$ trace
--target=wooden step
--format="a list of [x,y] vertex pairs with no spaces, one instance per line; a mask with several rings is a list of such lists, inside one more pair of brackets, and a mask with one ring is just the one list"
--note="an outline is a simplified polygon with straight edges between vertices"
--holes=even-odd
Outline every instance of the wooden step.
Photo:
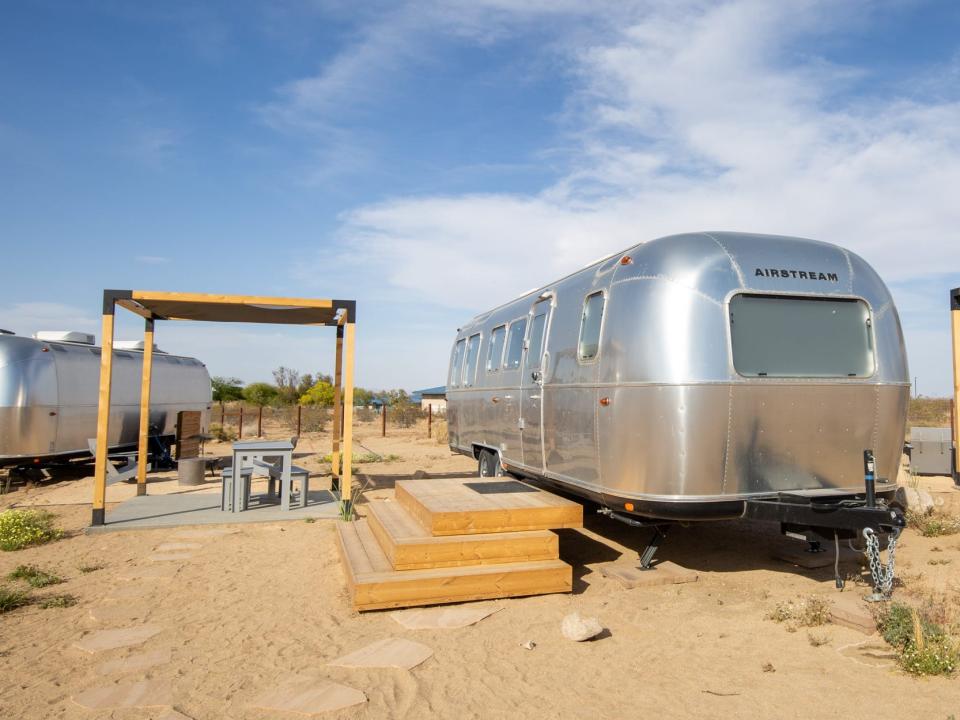
[[[582,506],[577,503],[509,478],[475,478],[438,478],[398,481],[395,490],[396,500],[404,506],[430,534],[436,536],[493,533],[582,527]],[[501,488],[522,489],[522,492],[479,492],[474,489],[485,485],[494,490]]]
[[352,522],[337,521],[338,544],[354,609],[359,611],[563,592],[569,592],[572,587],[572,568],[564,562],[557,560],[399,571],[392,570],[387,559],[365,519]]
[[374,500],[367,505],[369,526],[394,570],[404,570],[546,560],[559,559],[559,540],[556,534],[548,530],[466,535],[433,536],[396,500]]

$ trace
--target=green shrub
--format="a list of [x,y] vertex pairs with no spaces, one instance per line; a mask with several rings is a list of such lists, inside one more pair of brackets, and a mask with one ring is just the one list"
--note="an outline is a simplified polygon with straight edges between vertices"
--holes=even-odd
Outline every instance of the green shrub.
[[11,580],[24,580],[31,586],[35,588],[41,588],[65,582],[64,579],[54,574],[44,571],[33,565],[20,565],[6,577]]
[[907,513],[908,526],[918,531],[925,537],[936,537],[960,533],[960,518],[941,511],[936,511],[926,514],[911,512]]
[[0,614],[11,611],[15,609],[30,603],[30,599],[28,593],[17,589],[0,586]]
[[54,516],[46,511],[30,510],[8,510],[0,513],[0,550],[11,551],[22,549],[29,546],[42,544],[62,538],[62,531],[53,527]]
[[223,442],[231,442],[237,439],[237,433],[233,430],[225,427],[217,422],[210,425],[209,432],[217,440]]
[[953,673],[960,659],[960,652],[955,641],[950,638],[939,624],[933,622],[924,613],[899,603],[894,603],[879,617],[878,628],[886,641],[898,651],[898,662],[905,671],[918,675],[940,675]]
[[68,594],[62,594],[60,595],[55,595],[44,598],[40,603],[40,607],[44,609],[57,608],[64,608],[73,606],[77,604],[78,600],[75,596]]
[[106,566],[102,564],[89,563],[91,564],[82,564],[77,567],[80,573],[87,574],[102,569]]

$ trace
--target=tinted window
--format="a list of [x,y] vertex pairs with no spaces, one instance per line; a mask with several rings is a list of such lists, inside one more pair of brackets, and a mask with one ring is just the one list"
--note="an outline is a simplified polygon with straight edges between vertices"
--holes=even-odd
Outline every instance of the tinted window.
[[492,331],[489,342],[489,347],[486,366],[488,371],[497,371],[500,366],[506,334],[506,326],[499,326]]
[[524,318],[513,322],[510,326],[506,358],[504,365],[504,370],[510,370],[519,368],[522,356],[524,336],[526,329],[526,319]]
[[453,356],[451,363],[451,370],[449,382],[451,386],[458,386],[460,378],[465,346],[465,340],[461,338],[455,345]]
[[540,367],[543,350],[543,343],[546,320],[546,307],[540,307],[536,311],[531,324],[526,365],[527,369],[536,369]]
[[598,292],[588,296],[585,301],[581,320],[580,339],[578,346],[578,355],[581,360],[588,360],[595,357],[598,353],[602,318],[605,302],[603,292]]
[[479,353],[480,339],[480,335],[476,334],[470,337],[467,348],[466,361],[464,370],[463,385],[468,387],[474,384]]
[[730,300],[731,333],[734,365],[739,374],[749,376],[794,377],[868,377],[874,374],[875,362],[869,309],[863,301],[850,300],[751,295],[740,294]]

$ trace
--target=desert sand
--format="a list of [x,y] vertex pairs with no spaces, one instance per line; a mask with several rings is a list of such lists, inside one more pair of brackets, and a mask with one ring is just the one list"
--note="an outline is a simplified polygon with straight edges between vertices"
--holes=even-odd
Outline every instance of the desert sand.
[[[66,583],[33,592],[38,596],[67,592],[80,598],[74,607],[44,610],[35,604],[0,616],[0,718],[173,718],[168,706],[92,711],[78,704],[95,688],[116,683],[130,697],[156,691],[183,716],[197,720],[291,718],[305,716],[257,707],[258,700],[293,682],[331,683],[364,693],[368,701],[320,717],[345,718],[623,718],[649,715],[660,718],[764,718],[859,717],[942,718],[960,714],[960,685],[955,678],[914,679],[892,665],[880,639],[834,624],[813,629],[826,643],[813,647],[806,629],[791,632],[766,617],[778,602],[812,596],[836,597],[832,568],[804,570],[771,558],[771,551],[788,542],[760,524],[724,523],[673,528],[657,557],[697,571],[698,582],[628,590],[599,572],[602,565],[635,559],[648,534],[588,513],[584,530],[561,530],[561,557],[574,566],[574,593],[479,603],[500,610],[470,626],[454,629],[407,629],[387,611],[356,614],[347,599],[331,520],[86,534],[92,479],[85,476],[0,496],[0,507],[41,505],[53,512],[69,536],[48,545],[0,554],[0,574],[28,562],[67,577]],[[361,466],[371,484],[368,497],[388,496],[395,480],[416,476],[474,473],[475,463],[426,438],[424,426],[391,432],[383,439],[373,424],[358,426],[358,442],[377,453],[399,455],[400,460]],[[932,592],[956,595],[960,580],[960,536],[925,538],[907,530],[899,546],[898,571],[905,584],[895,594],[906,601]],[[434,653],[412,669],[340,667],[328,663],[389,637],[426,645]],[[594,641],[574,643],[560,636],[561,619],[572,611],[599,618],[606,631]],[[304,438],[297,463],[324,470],[316,455],[330,452],[328,435]],[[97,631],[147,627],[157,633],[135,632],[131,645],[90,652],[81,648],[126,635],[96,636]],[[922,481],[944,503],[956,503],[960,495],[945,478]],[[196,490],[178,487],[172,472],[152,477],[149,493]],[[110,486],[108,500],[114,503],[134,494],[134,487]],[[866,584],[850,581],[844,593],[866,593]],[[226,454],[228,445],[213,443],[207,453]],[[103,569],[81,574],[79,566],[96,564]],[[155,552],[180,557],[150,561]],[[843,571],[856,575],[858,566],[845,563]]]

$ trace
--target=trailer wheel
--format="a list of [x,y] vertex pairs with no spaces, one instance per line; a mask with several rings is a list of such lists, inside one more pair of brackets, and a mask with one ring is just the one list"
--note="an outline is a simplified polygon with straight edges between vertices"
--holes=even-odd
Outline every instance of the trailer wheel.
[[504,472],[499,460],[498,455],[489,450],[481,450],[478,457],[479,476],[484,477],[496,477],[503,476]]

